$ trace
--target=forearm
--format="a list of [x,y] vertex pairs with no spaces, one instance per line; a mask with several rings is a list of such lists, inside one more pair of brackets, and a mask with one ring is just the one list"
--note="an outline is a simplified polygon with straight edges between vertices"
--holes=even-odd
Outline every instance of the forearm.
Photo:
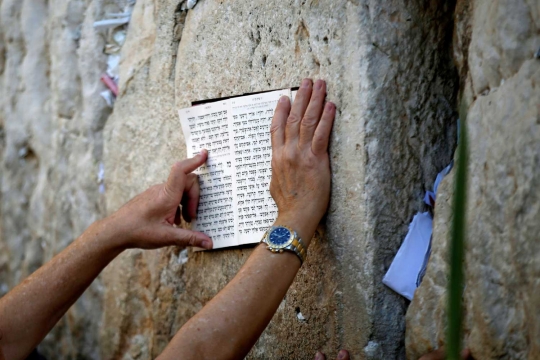
[[[175,336],[165,351],[161,354],[160,359],[190,359],[201,358],[224,359],[242,359],[249,351],[266,327],[283,299],[297,272],[300,267],[300,261],[294,253],[290,252],[275,254],[267,250],[264,245],[260,245],[254,251],[245,264],[232,281],[211,301],[196,315],[185,324]],[[296,219],[277,219],[276,225],[286,225],[294,228],[308,246],[317,224],[310,224],[300,225]]]
[[93,224],[76,240],[68,247],[6,295],[0,299],[0,359],[23,359],[30,353],[105,267],[124,249],[131,248],[154,249],[166,246],[194,246],[212,248],[212,241],[207,235],[178,227],[181,218],[177,215],[180,203],[183,203],[184,219],[195,218],[199,194],[199,187],[196,174],[191,173],[206,161],[207,152],[203,150],[200,154],[192,158],[177,162],[173,165],[167,182],[153,186],[134,198],[109,217]]
[[0,344],[6,359],[19,359],[24,358],[30,353],[98,275],[106,265],[116,257],[121,251],[120,247],[114,245],[112,230],[100,222],[92,225],[74,242],[50,261],[16,287],[0,300]]

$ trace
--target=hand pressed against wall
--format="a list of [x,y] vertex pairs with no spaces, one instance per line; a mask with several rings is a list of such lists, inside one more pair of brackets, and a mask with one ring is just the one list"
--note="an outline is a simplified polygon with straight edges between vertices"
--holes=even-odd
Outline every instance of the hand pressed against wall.
[[278,207],[278,219],[285,219],[294,226],[300,228],[309,224],[316,227],[326,211],[330,195],[330,168],[328,150],[328,144],[336,109],[335,105],[329,101],[325,106],[326,86],[325,81],[317,80],[314,85],[310,79],[304,79],[291,108],[290,100],[286,97],[281,98],[276,109],[272,123],[271,130],[273,154],[272,159],[272,178],[270,186],[270,191]]

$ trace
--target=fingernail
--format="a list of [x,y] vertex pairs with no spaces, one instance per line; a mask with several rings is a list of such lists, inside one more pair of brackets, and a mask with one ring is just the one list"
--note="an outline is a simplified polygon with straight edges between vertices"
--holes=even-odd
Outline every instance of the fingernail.
[[340,350],[338,354],[338,359],[346,359],[346,358],[348,354],[349,353],[345,350]]
[[327,102],[326,105],[326,110],[330,111],[334,109],[335,109],[335,104],[334,104],[331,102]]
[[288,101],[290,101],[288,96],[284,96],[280,97],[279,101],[280,103],[284,103]]
[[204,240],[202,243],[202,247],[206,249],[210,249],[212,248],[212,244],[211,241],[208,240]]
[[324,355],[319,351],[318,351],[315,356],[315,360],[324,360]]
[[309,88],[311,83],[311,80],[309,79],[304,79],[302,82],[301,87],[304,88]]
[[315,88],[318,90],[322,89],[324,82],[323,80],[317,80],[315,84]]

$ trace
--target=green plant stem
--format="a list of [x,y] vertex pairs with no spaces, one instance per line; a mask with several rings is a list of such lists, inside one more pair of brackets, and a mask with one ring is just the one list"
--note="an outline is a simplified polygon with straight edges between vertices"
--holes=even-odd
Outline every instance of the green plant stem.
[[462,306],[463,284],[464,275],[463,270],[464,251],[466,231],[466,212],[467,184],[468,144],[465,120],[466,116],[462,113],[461,120],[456,173],[455,189],[453,205],[453,215],[450,248],[450,274],[448,286],[448,306],[447,359],[452,360],[456,360],[460,359],[461,342],[462,334]]

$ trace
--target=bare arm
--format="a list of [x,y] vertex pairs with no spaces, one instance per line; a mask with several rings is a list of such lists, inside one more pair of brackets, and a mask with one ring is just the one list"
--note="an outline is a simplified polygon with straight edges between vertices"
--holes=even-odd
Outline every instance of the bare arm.
[[[294,229],[308,246],[319,222],[326,211],[330,192],[330,169],[327,149],[331,129],[335,114],[335,106],[331,103],[324,104],[326,84],[319,80],[314,84],[307,78],[302,84],[291,110],[290,100],[286,97],[278,102],[271,128],[273,149],[271,193],[277,204],[279,214],[275,224],[288,226]],[[162,354],[159,359],[241,359],[247,354],[268,324],[286,293],[301,264],[296,255],[290,252],[275,255],[260,245],[254,251],[244,266],[230,283],[196,315],[182,327]]]
[[205,151],[201,155],[175,164],[166,183],[152,187],[132,200],[110,217],[92,224],[78,239],[16,287],[0,300],[0,359],[24,359],[31,352],[110,261],[127,248],[156,248],[172,245],[194,245],[208,248],[212,247],[211,239],[204,234],[174,227],[173,224],[179,222],[178,205],[183,202],[184,217],[188,220],[195,215],[198,203],[199,191],[197,177],[190,172],[205,162],[207,155]]

